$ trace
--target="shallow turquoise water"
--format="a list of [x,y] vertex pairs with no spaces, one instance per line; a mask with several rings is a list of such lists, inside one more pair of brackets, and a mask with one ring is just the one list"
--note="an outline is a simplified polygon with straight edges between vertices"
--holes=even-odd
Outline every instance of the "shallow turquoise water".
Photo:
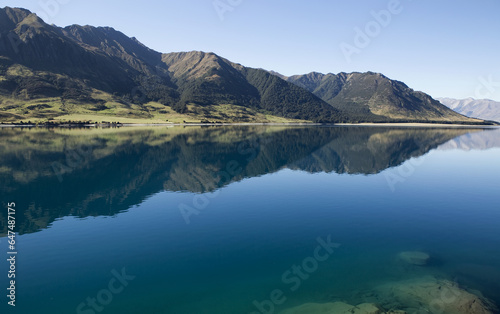
[[[0,130],[2,170],[1,202],[16,202],[17,210],[17,295],[15,311],[2,302],[2,313],[259,313],[259,305],[265,308],[273,290],[281,290],[280,304],[266,311],[272,313],[307,302],[326,302],[340,300],[353,304],[364,303],[363,293],[385,282],[428,275],[451,279],[477,290],[496,302],[500,302],[500,214],[499,201],[500,147],[495,144],[499,131],[488,131],[446,130],[371,128],[312,128],[231,127],[200,129],[142,129],[101,133],[93,131],[44,132]],[[408,266],[396,258],[400,251],[427,251],[433,259],[427,267]],[[338,244],[329,251],[319,244],[330,241]],[[56,172],[55,161],[65,166],[65,173]],[[0,243],[3,252],[7,252],[7,239],[3,236]],[[2,258],[1,272],[7,274],[8,263]],[[0,283],[7,288],[6,275],[0,275]],[[301,272],[293,274],[294,265],[301,266]],[[2,228],[6,231],[5,216],[2,212]],[[321,261],[314,253],[321,252]]]

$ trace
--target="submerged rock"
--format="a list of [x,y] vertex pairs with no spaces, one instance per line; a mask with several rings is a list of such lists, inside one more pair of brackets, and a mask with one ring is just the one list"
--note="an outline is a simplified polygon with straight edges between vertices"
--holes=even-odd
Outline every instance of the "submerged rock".
[[326,303],[322,304],[316,303],[307,303],[300,306],[289,309],[282,312],[279,314],[383,314],[382,310],[374,304],[370,303],[364,303],[357,306],[350,305],[342,302],[335,302],[333,303]]
[[472,293],[460,288],[457,284],[448,280],[438,280],[433,277],[430,276],[421,278],[410,280],[385,284],[376,289],[378,296],[392,306],[397,305],[397,308],[404,309],[409,313],[464,314],[492,314],[496,312],[495,306],[488,300],[481,296]]
[[399,258],[404,261],[410,264],[415,265],[422,266],[426,265],[429,261],[430,257],[428,253],[416,251],[408,251],[406,252],[402,252],[399,254]]
[[403,281],[390,282],[375,288],[371,290],[369,300],[376,303],[365,303],[355,306],[343,302],[323,303],[307,303],[281,312],[280,314],[422,314],[426,313],[441,314],[491,314],[498,313],[498,310],[492,302],[485,298],[478,292],[467,291],[454,282],[447,280],[440,280],[432,276],[427,276]]

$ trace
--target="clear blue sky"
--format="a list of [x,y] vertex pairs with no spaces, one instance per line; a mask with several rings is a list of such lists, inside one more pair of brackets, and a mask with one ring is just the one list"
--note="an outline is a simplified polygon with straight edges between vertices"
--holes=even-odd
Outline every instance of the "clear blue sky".
[[[500,0],[465,1],[461,0],[355,0],[314,0],[304,1],[282,0],[162,0],[139,1],[87,0],[5,0],[1,5],[25,7],[58,26],[74,24],[114,27],[129,36],[134,36],[149,47],[161,52],[198,50],[211,51],[243,65],[274,70],[286,75],[307,73],[312,71],[327,72],[375,71],[404,82],[414,89],[423,91],[435,97],[473,98],[488,98],[500,101]],[[398,1],[384,21],[378,22],[371,12],[389,11],[390,4]],[[368,40],[355,42],[356,28],[365,33],[368,26]],[[351,50],[349,63],[341,48],[342,43]],[[44,7],[43,3],[58,4],[56,9],[52,6]],[[220,15],[215,8],[214,3],[219,3]]]

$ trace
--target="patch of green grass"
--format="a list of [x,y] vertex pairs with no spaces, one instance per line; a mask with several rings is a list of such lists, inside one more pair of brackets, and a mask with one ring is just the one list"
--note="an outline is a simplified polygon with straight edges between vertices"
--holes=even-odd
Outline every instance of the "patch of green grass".
[[34,74],[30,69],[26,67],[19,64],[15,64],[15,65],[10,66],[7,70],[6,74],[10,76],[23,76],[21,77],[33,76]]
[[181,123],[287,123],[299,122],[305,123],[310,121],[287,119],[267,114],[247,107],[225,104],[220,105],[202,106],[191,104],[187,106],[187,113],[178,113],[170,107],[156,102],[151,102],[140,105],[114,101],[112,95],[95,90],[93,94],[94,99],[102,101],[94,103],[81,103],[74,100],[63,100],[59,97],[51,98],[43,98],[31,100],[23,100],[11,98],[0,98],[0,122],[8,123],[31,122],[35,123],[77,121],[86,121],[99,122],[103,121],[138,124]]

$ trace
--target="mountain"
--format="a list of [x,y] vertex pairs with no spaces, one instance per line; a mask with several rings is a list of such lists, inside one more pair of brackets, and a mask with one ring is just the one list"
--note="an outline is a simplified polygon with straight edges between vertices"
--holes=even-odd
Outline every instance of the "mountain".
[[0,10],[0,122],[66,120],[136,122],[140,121],[171,122],[276,122],[293,121],[332,122],[432,122],[482,123],[482,121],[466,118],[446,108],[426,94],[413,91],[403,84],[375,73],[342,73],[338,75],[313,73],[303,76],[286,77],[234,63],[215,54],[196,51],[164,54],[150,49],[134,38],[130,38],[113,28],[73,25],[63,28],[47,24],[34,14],[24,9],[6,7]]
[[469,117],[477,118],[487,120],[491,120],[495,121],[500,122],[500,103],[492,100],[486,99],[475,99],[471,98],[463,99],[441,98],[437,98],[441,103],[459,113]]
[[353,73],[325,74],[313,72],[305,75],[297,75],[286,78],[290,82],[308,90],[332,106],[344,112],[355,120],[362,121],[396,121],[407,122],[411,121],[432,122],[470,121],[471,120],[449,109],[428,95],[422,92],[415,91],[403,83],[398,81],[392,80],[381,74],[372,72],[362,73]]
[[177,85],[181,94],[180,101],[181,105],[192,103],[203,105],[226,104],[231,104],[248,107],[270,113],[274,115],[294,119],[302,119],[306,120],[331,122],[345,120],[340,111],[328,105],[312,94],[303,89],[270,74],[266,70],[248,68],[231,62],[214,54],[215,53],[193,52],[186,52],[163,54],[162,59],[171,74],[173,80]]
[[[147,68],[151,66],[153,52],[119,32],[109,28],[97,28],[86,26],[72,26],[65,28],[60,28],[45,23],[34,14],[22,9],[7,8],[0,10],[0,18],[3,22],[0,26],[1,41],[2,71],[5,78],[2,82],[2,91],[4,95],[8,92],[14,93],[14,96],[22,96],[26,98],[59,96],[70,99],[76,96],[78,88],[84,88],[79,96],[90,96],[90,88],[98,89],[109,92],[125,93],[135,86],[141,75],[150,75]],[[158,63],[162,62],[158,55]],[[140,47],[144,50],[139,52]]]

